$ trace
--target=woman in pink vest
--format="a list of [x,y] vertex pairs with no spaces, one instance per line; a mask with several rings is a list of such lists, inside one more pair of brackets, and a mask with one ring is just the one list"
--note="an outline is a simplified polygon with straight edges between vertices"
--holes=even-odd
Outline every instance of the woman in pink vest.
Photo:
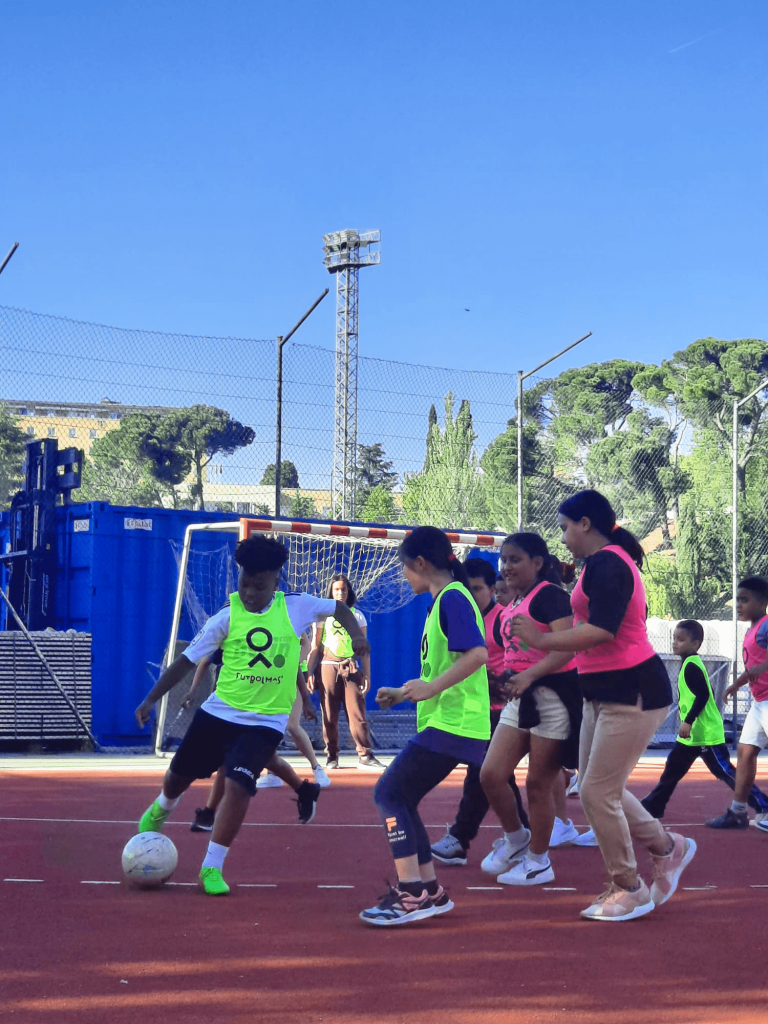
[[[666,831],[624,787],[633,769],[668,712],[673,698],[667,672],[650,644],[646,628],[646,598],[639,570],[643,560],[642,546],[630,532],[618,526],[610,502],[596,490],[583,490],[560,505],[558,519],[563,542],[576,558],[585,562],[571,599],[575,628],[541,635],[532,621],[520,615],[514,619],[514,631],[525,643],[536,643],[545,650],[574,654],[584,706],[579,759],[580,796],[610,875],[609,888],[581,913],[585,919],[623,921],[643,916],[670,898],[696,849],[694,841]],[[650,851],[654,877],[650,890],[638,875],[633,840]]]
[[[517,533],[506,538],[501,548],[500,563],[506,579],[519,596],[518,603],[505,608],[501,614],[505,669],[511,678],[506,691],[512,698],[503,709],[479,778],[505,832],[480,866],[503,884],[529,886],[553,881],[554,873],[548,854],[554,819],[552,790],[561,773],[565,742],[573,735],[574,745],[578,737],[581,707],[572,655],[541,651],[538,639],[522,644],[513,626],[513,617],[521,612],[539,636],[569,629],[573,625],[569,596],[560,584],[561,575],[553,567],[546,543],[537,533]],[[522,825],[506,782],[527,753],[529,762],[526,786],[529,806],[530,831]]]

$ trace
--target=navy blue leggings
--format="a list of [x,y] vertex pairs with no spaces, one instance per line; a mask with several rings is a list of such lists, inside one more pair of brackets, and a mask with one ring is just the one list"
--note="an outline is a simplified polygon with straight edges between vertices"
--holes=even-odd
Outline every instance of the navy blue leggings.
[[393,856],[398,859],[417,854],[420,866],[432,860],[429,836],[416,808],[425,795],[442,782],[460,762],[456,758],[432,751],[411,741],[399,754],[379,780],[374,790],[374,799],[383,820]]

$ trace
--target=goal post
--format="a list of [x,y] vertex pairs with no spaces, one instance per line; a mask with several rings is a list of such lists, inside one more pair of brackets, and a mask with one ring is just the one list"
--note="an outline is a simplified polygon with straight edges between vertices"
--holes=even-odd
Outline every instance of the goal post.
[[[332,576],[341,572],[353,581],[359,606],[367,613],[391,612],[412,600],[413,594],[400,569],[398,547],[412,528],[377,525],[348,525],[335,522],[312,522],[241,517],[229,521],[210,523],[194,523],[187,526],[178,556],[178,573],[172,619],[164,665],[170,664],[178,654],[180,626],[187,616],[192,628],[189,640],[201,629],[205,621],[219,609],[238,583],[233,551],[237,542],[256,534],[274,536],[288,547],[289,558],[281,575],[280,588],[324,597]],[[156,727],[155,753],[164,757],[185,732],[199,704],[208,696],[209,688],[201,687],[191,707],[183,711],[180,706],[186,692],[183,681],[159,702]],[[504,538],[502,534],[455,531],[445,531],[458,556],[463,558],[470,549],[499,550]],[[220,534],[222,543],[217,549],[210,538],[202,542],[202,536]]]

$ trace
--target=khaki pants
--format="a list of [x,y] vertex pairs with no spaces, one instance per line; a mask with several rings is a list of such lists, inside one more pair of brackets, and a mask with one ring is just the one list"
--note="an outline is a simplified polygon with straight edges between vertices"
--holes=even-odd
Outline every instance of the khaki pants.
[[667,716],[669,708],[643,712],[639,698],[636,706],[585,700],[579,752],[579,793],[586,815],[595,833],[606,867],[613,882],[624,888],[633,885],[637,867],[633,846],[633,840],[645,848],[664,846],[664,828],[625,787],[630,774],[658,728]]

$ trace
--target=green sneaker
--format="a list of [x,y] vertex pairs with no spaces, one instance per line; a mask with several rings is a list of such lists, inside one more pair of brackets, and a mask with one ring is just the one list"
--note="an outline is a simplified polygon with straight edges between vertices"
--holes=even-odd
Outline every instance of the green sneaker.
[[156,799],[144,813],[139,821],[138,828],[139,833],[148,832],[161,832],[161,831],[171,811],[162,809]]
[[210,867],[202,867],[199,876],[206,894],[216,896],[230,894],[230,886],[224,881],[221,870],[217,868],[208,866]]

